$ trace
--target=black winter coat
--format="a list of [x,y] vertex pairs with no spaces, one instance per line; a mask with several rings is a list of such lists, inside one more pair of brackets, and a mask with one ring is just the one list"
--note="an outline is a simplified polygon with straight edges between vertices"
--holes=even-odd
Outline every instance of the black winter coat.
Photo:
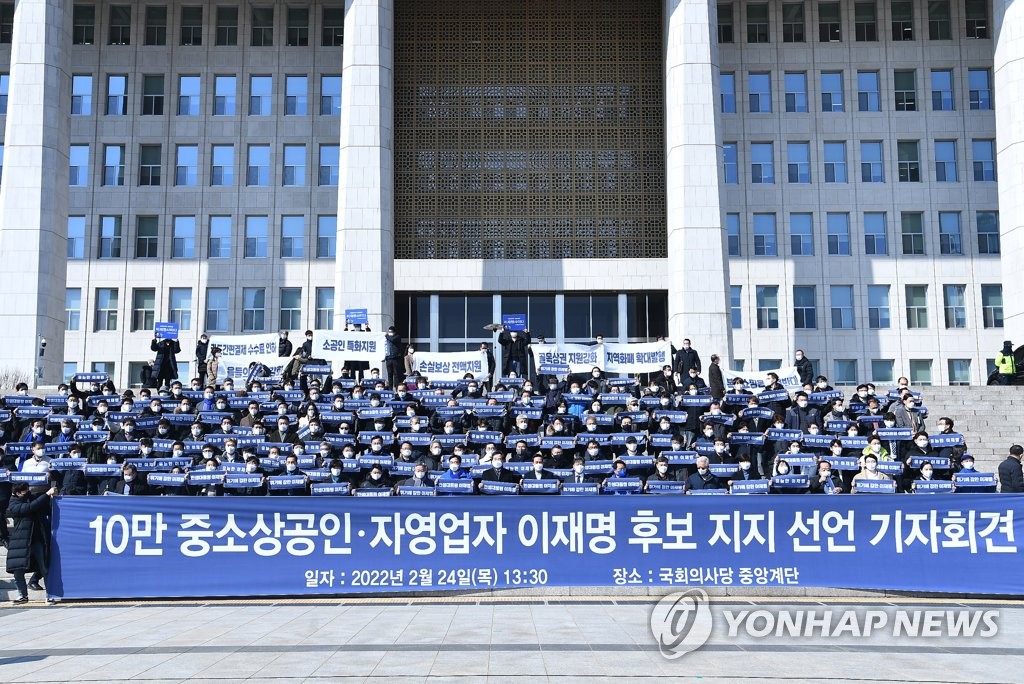
[[17,571],[46,573],[46,568],[34,567],[31,551],[33,539],[42,541],[46,550],[45,557],[48,565],[50,531],[49,516],[51,499],[47,494],[29,495],[24,499],[12,496],[6,514],[14,520],[14,524],[10,531],[9,544],[7,552],[6,571],[10,573]]
[[151,351],[156,352],[156,356],[154,361],[153,372],[156,378],[165,379],[177,379],[178,375],[176,355],[181,352],[180,345],[177,340],[159,340],[154,339],[151,343]]

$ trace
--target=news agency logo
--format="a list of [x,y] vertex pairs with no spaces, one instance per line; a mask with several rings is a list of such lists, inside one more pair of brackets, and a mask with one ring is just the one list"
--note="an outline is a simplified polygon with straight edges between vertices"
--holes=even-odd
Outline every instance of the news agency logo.
[[699,589],[692,589],[684,592],[676,592],[666,595],[655,605],[650,618],[650,625],[652,634],[657,642],[662,656],[668,659],[676,659],[703,646],[711,635],[713,620],[706,592]]

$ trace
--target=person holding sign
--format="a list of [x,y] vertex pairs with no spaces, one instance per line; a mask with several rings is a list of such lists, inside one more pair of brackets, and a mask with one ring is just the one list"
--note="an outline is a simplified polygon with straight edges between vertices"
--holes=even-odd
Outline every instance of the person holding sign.
[[515,372],[517,376],[522,376],[527,366],[527,355],[531,340],[529,329],[525,329],[521,332],[507,329],[503,324],[500,328],[499,343],[503,349],[504,362],[503,367],[503,375],[508,376],[511,372]]
[[[43,493],[36,495],[31,494],[26,483],[19,483],[13,486],[13,492],[7,512],[14,521],[9,543],[6,562],[6,571],[14,575],[19,596],[11,602],[16,605],[28,602],[28,589],[43,590],[39,583],[45,576],[48,565],[50,530],[49,515],[51,504],[51,498],[58,494],[56,486]],[[25,574],[32,572],[30,580],[26,583]]]
[[153,375],[159,389],[165,384],[169,387],[171,382],[178,378],[176,354],[181,353],[180,345],[177,339],[159,339],[154,337],[151,343],[151,351],[156,353],[153,368]]
[[[518,484],[522,478],[519,474],[509,469],[504,468],[504,458],[500,452],[493,452],[490,460],[491,468],[483,471],[480,475],[477,487],[479,492],[481,483],[485,482],[498,482]],[[543,468],[543,457],[540,457],[542,466]]]
[[862,469],[858,474],[854,476],[852,483],[851,493],[856,493],[858,482],[868,480],[889,480],[893,479],[888,475],[877,471],[878,457],[873,453],[868,453],[862,457],[863,466]]

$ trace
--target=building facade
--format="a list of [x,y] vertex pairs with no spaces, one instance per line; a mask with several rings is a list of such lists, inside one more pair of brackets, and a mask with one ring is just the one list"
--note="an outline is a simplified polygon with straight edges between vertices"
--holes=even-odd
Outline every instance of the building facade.
[[198,335],[342,327],[346,308],[367,308],[374,329],[393,324],[420,349],[463,350],[493,339],[482,327],[506,313],[527,313],[532,332],[559,341],[683,339],[748,371],[784,365],[800,347],[833,382],[982,383],[1003,340],[1024,332],[1024,309],[1013,272],[1024,243],[1020,230],[1018,83],[1019,9],[1006,0],[723,2],[696,0],[336,0],[332,2],[156,3],[23,0],[0,8],[0,100],[5,118],[0,189],[0,267],[6,295],[0,309],[0,368],[39,369],[39,384],[53,384],[75,371],[106,370],[122,384],[136,381],[157,320],[181,324],[182,375],[195,374],[190,352]]

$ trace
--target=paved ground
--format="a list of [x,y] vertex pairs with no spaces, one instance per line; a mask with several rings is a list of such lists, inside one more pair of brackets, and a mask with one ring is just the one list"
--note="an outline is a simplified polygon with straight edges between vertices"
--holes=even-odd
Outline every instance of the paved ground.
[[[998,635],[990,638],[898,638],[877,634],[868,639],[815,637],[755,639],[746,634],[729,638],[723,612],[809,608],[817,611],[896,610],[894,601],[844,600],[713,600],[714,629],[706,646],[672,661],[662,656],[649,628],[653,598],[551,597],[538,598],[383,598],[172,603],[83,603],[0,608],[0,682],[229,681],[301,682],[306,681],[517,681],[595,682],[607,679],[723,682],[790,681],[829,681],[1024,682],[1024,604],[1005,602],[958,603],[907,599],[899,607],[915,610],[952,610],[967,606],[980,610],[998,610]],[[0,598],[12,583],[0,578]]]

